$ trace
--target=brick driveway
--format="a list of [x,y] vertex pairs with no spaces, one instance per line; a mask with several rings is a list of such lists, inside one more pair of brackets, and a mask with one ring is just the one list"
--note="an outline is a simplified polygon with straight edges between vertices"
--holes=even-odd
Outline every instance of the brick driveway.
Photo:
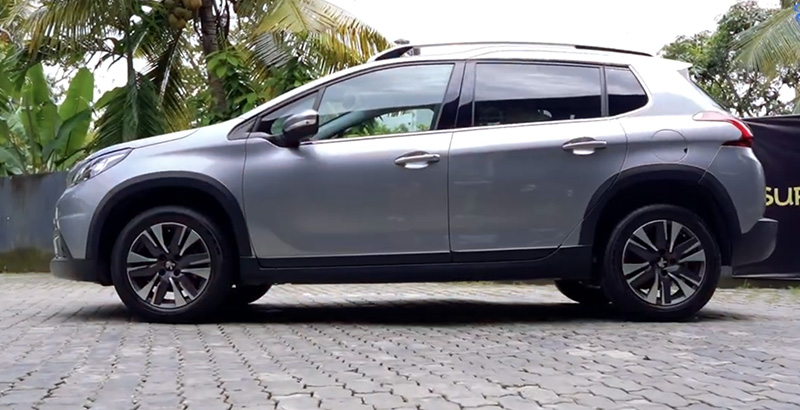
[[222,324],[179,326],[144,324],[131,319],[111,289],[59,280],[43,275],[0,275],[0,409],[241,409],[429,409],[654,408],[799,409],[800,400],[800,292],[788,290],[721,290],[695,323],[672,324],[622,323],[607,312],[586,310],[567,302],[553,287],[470,284],[446,285],[278,286],[253,309],[223,317]]

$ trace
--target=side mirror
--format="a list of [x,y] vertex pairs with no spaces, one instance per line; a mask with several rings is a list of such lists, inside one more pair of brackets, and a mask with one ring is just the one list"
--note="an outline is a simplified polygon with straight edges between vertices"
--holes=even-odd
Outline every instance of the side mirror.
[[278,138],[284,146],[294,148],[298,147],[303,140],[313,136],[319,132],[319,114],[314,110],[307,110],[291,116],[283,123],[283,132]]

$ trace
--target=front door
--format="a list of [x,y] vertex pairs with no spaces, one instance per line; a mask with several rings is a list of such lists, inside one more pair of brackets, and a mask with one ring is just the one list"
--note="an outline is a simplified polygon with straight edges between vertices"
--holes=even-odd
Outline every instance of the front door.
[[452,250],[459,254],[473,252],[483,258],[492,258],[492,251],[502,251],[503,259],[520,250],[519,257],[535,259],[546,256],[562,245],[581,222],[590,199],[605,181],[620,171],[626,154],[626,135],[617,120],[602,117],[601,68],[590,66],[523,63],[487,63],[477,63],[466,78],[475,75],[473,127],[455,132],[450,153],[450,213]]
[[275,113],[267,114],[258,127],[273,134],[279,133],[282,122],[288,115],[310,108],[316,108],[320,115],[320,132],[296,149],[280,148],[265,139],[253,136],[249,137],[244,175],[244,201],[254,250],[263,266],[320,266],[376,264],[447,260],[449,253],[447,194],[448,150],[453,132],[435,130],[454,65],[443,63],[385,68],[348,78],[319,91],[320,95],[310,95]]

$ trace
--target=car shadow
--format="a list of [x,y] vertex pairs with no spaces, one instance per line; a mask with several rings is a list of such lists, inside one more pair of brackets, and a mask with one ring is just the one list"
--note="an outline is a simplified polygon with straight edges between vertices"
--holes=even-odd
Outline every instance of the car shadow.
[[[384,301],[347,304],[336,303],[294,304],[273,304],[264,302],[237,309],[227,309],[207,318],[204,323],[243,324],[290,324],[294,323],[317,324],[415,325],[443,326],[507,324],[511,323],[528,324],[543,324],[581,322],[623,322],[628,321],[611,307],[588,307],[573,303],[518,303],[449,299],[444,301],[434,298],[409,301]],[[142,321],[134,316],[121,304],[85,306],[77,312],[62,314],[70,316],[69,320],[84,321]],[[750,320],[754,317],[707,308],[685,323]]]

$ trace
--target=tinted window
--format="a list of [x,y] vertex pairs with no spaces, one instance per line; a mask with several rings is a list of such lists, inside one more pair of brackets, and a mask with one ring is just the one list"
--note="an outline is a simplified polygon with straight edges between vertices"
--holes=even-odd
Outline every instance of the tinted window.
[[453,64],[396,67],[369,73],[334,84],[325,90],[318,110],[320,115],[320,132],[312,139],[316,140],[360,136],[403,133],[433,129],[442,105],[453,68]]
[[524,123],[548,121],[594,118],[601,116],[601,81],[600,68],[536,64],[478,64],[476,68],[475,113],[475,126]]
[[647,104],[648,98],[643,88],[633,73],[627,69],[609,67],[606,69],[607,89],[609,101],[609,115],[613,116],[636,110]]

